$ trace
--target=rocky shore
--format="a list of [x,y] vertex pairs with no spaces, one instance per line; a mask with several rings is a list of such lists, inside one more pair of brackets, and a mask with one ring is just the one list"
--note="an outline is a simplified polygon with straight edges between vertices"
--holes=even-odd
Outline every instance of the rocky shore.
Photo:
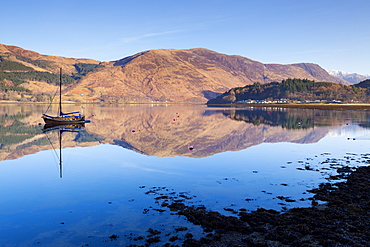
[[[361,167],[352,173],[348,170],[342,168],[339,172],[341,178],[347,178],[346,182],[320,184],[319,188],[312,190],[315,194],[312,201],[312,207],[306,208],[294,208],[282,213],[274,210],[267,210],[262,208],[250,213],[246,212],[239,212],[238,217],[230,216],[224,216],[216,212],[208,211],[205,207],[187,206],[181,202],[174,202],[166,206],[178,214],[184,216],[192,223],[203,227],[209,234],[198,240],[189,237],[184,242],[183,246],[256,246],[370,246],[370,167]],[[316,200],[326,201],[326,205],[317,205]]]
[[175,233],[167,234],[169,243],[160,236],[163,232],[157,230],[148,229],[149,236],[140,236],[132,240],[136,241],[140,240],[145,241],[144,245],[133,244],[128,246],[177,246],[181,245],[186,247],[209,246],[213,247],[262,246],[272,247],[307,246],[369,246],[370,240],[370,172],[369,160],[367,153],[362,161],[363,165],[357,168],[344,165],[337,169],[337,175],[331,175],[327,183],[322,183],[316,189],[308,190],[315,195],[308,199],[312,201],[312,206],[305,208],[292,208],[283,212],[261,208],[255,211],[249,212],[244,208],[234,212],[237,216],[226,216],[214,211],[207,210],[204,205],[195,205],[190,202],[195,196],[190,195],[183,192],[177,193],[167,187],[153,187],[145,193],[154,197],[159,208],[151,208],[146,211],[154,210],[160,212],[170,211],[172,215],[178,215],[184,217],[193,224],[202,227],[204,234],[202,238],[194,238],[192,231],[186,227],[175,228]]

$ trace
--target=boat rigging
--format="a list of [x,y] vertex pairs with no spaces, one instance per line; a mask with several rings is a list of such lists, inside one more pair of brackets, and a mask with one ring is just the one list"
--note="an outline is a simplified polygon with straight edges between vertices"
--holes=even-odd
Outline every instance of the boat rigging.
[[89,120],[85,120],[85,116],[78,111],[74,112],[64,113],[62,110],[62,68],[60,68],[60,72],[59,93],[59,101],[58,114],[55,116],[51,116],[44,113],[42,116],[43,120],[44,120],[45,124],[62,125],[68,124],[85,123],[90,122]]

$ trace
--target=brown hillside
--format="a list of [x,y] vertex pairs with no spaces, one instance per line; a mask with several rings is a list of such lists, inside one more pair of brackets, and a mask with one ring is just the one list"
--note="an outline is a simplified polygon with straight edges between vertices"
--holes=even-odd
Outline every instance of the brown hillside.
[[298,63],[296,64],[292,64],[292,65],[303,69],[306,71],[315,78],[316,78],[316,81],[330,82],[339,83],[337,84],[351,85],[351,83],[348,83],[348,82],[336,77],[331,76],[327,71],[322,69],[319,65],[311,63]]
[[313,64],[279,65],[266,65],[241,56],[231,56],[204,49],[199,48],[186,50],[173,50],[167,49],[146,51],[114,62],[105,63],[106,67],[85,77],[70,95],[72,101],[80,96],[83,88],[88,89],[89,93],[84,96],[84,100],[97,100],[121,102],[148,102],[152,101],[193,102],[204,102],[234,87],[239,87],[258,82],[267,83],[273,81],[280,81],[287,78],[305,78],[318,81],[322,80],[339,83],[345,83],[344,81],[331,76],[320,66]]
[[[68,58],[57,56],[43,55],[33,51],[26,50],[16,46],[11,46],[0,44],[0,55],[6,55],[10,56],[10,59],[14,61],[19,62],[27,66],[39,71],[47,71],[53,73],[59,73],[59,68],[62,68],[64,73],[69,74],[76,73],[77,71],[73,65],[77,63],[83,63],[98,64],[101,62],[91,59],[84,59]],[[39,68],[36,66],[26,62],[17,59],[15,56],[22,56],[28,58],[32,60],[43,60],[52,62],[50,68]]]
[[112,62],[103,69],[88,75],[82,81],[76,88],[87,88],[91,90],[90,97],[106,100],[116,100],[124,102],[131,101],[142,101],[146,102],[151,101],[196,102],[205,102],[207,98],[213,98],[218,94],[232,87],[245,85],[251,82],[247,78],[234,75],[229,69],[223,68],[213,61],[198,55],[188,50],[183,51],[179,50],[153,50],[114,62]]
[[[233,87],[240,87],[257,82],[266,83],[273,81],[279,81],[289,78],[305,78],[317,81],[326,81],[345,84],[347,82],[329,75],[326,71],[316,64],[295,64],[291,65],[265,64],[240,56],[222,54],[202,48],[183,50],[165,49],[145,51],[117,61],[103,63],[92,59],[78,59],[44,55],[14,46],[0,45],[0,55],[5,56],[10,60],[21,63],[38,71],[46,71],[52,73],[58,73],[61,67],[66,74],[78,73],[74,65],[78,63],[101,64],[105,67],[89,73],[75,84],[63,90],[65,100],[80,102],[158,102],[193,102],[204,103]],[[54,91],[54,87],[40,82],[34,81],[22,86],[32,91],[27,97],[43,94],[43,101],[51,96],[50,92]],[[34,60],[50,61],[50,67],[42,67],[21,60],[16,56],[21,56]]]

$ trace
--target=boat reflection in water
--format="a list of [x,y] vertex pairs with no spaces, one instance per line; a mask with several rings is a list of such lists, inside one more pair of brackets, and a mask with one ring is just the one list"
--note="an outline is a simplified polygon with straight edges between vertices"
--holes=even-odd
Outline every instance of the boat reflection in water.
[[[62,135],[67,132],[77,133],[85,127],[85,123],[76,123],[74,124],[62,124],[64,125],[58,124],[45,124],[43,128],[43,131],[46,135],[49,141],[57,156],[59,156],[59,174],[61,179],[63,177],[62,162]],[[59,153],[58,153],[50,139],[48,135],[49,134],[53,132],[57,132],[58,133]]]

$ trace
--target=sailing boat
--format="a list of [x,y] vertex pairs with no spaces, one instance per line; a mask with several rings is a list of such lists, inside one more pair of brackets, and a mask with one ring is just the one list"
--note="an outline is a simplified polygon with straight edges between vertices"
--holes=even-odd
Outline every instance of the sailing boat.
[[[46,135],[48,132],[57,131],[58,131],[59,147],[59,155],[57,153],[57,156],[59,156],[59,176],[61,178],[63,177],[62,158],[62,134],[65,132],[77,132],[77,133],[82,129],[84,128],[84,123],[78,123],[76,124],[65,124],[61,125],[49,124],[45,124],[43,130],[43,131]],[[48,136],[48,139],[52,147],[54,148],[54,147],[49,138]]]
[[78,112],[63,113],[62,108],[62,68],[60,68],[59,99],[59,104],[58,115],[56,116],[52,116],[44,114],[43,115],[42,117],[45,123],[45,124],[54,125],[63,125],[68,124],[85,123],[90,121],[86,120],[85,121],[85,116],[79,112],[77,111]]

